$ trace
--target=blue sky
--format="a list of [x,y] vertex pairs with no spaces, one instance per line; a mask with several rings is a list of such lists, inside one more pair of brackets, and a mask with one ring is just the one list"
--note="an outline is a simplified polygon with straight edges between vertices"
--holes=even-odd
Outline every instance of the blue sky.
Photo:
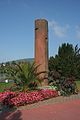
[[48,20],[49,32],[49,37],[48,35],[49,41],[48,40],[49,45],[49,56],[52,56],[56,54],[59,46],[60,45],[65,42],[67,43],[68,42],[74,45],[74,47],[77,43],[79,48],[80,46],[80,0],[0,0],[0,62],[3,62],[13,60],[26,58],[30,58],[34,57],[34,37],[35,39],[34,32],[34,23],[35,19],[43,18],[47,20]]

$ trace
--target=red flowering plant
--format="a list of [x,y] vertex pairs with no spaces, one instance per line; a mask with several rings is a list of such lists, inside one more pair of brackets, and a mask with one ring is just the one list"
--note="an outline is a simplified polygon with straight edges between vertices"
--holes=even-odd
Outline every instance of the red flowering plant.
[[0,101],[2,104],[10,107],[11,106],[21,106],[26,104],[30,104],[40,101],[50,98],[59,96],[58,95],[58,92],[53,90],[46,89],[42,89],[42,90],[30,92],[28,93],[21,92],[17,94],[18,93],[8,91],[3,93],[0,93]]
[[5,106],[6,104],[7,107],[11,105],[9,103],[11,99],[12,98],[16,96],[16,93],[14,92],[9,91],[5,91],[5,92],[0,93],[0,104],[1,106]]
[[9,105],[16,106],[21,106],[26,104],[30,104],[40,101],[50,98],[59,96],[58,95],[58,92],[53,90],[48,90],[47,88],[47,90],[33,91],[35,92],[26,93],[22,92],[20,93],[16,96],[11,98],[12,99],[8,99],[7,98],[6,105],[8,105],[11,106]]
[[25,93],[23,92],[18,95],[18,96],[11,99],[11,103],[15,106],[21,106],[22,105],[34,103],[40,101],[44,99],[42,96],[40,92],[36,91],[35,92]]
[[53,97],[57,97],[58,96],[58,92],[54,90],[46,89],[42,89],[41,92],[43,98],[45,99]]
[[15,92],[7,91],[0,93],[0,101],[1,103],[4,99],[9,98],[10,99],[14,97],[15,96]]

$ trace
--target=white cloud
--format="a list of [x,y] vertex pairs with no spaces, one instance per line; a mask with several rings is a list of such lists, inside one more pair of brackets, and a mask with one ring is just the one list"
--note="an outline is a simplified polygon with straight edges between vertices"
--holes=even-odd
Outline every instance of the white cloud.
[[80,39],[80,26],[76,26],[76,35],[77,39]]
[[56,21],[51,21],[50,20],[49,25],[52,29],[54,34],[58,37],[65,37],[68,29],[69,29],[69,25],[68,24],[64,26],[59,25]]

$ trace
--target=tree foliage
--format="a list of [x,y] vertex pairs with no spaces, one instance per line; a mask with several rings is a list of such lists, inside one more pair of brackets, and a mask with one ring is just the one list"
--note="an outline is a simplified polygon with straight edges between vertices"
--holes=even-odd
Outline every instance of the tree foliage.
[[51,56],[49,60],[49,84],[52,85],[56,86],[60,92],[64,95],[68,95],[72,94],[77,93],[77,89],[75,80],[79,80],[80,78],[80,49],[79,49],[77,44],[74,48],[72,44],[66,43],[68,44],[64,43],[60,46],[59,46],[58,50],[58,54],[56,55],[54,56],[56,57]]
[[50,56],[49,63],[49,71],[51,71],[55,70],[61,74],[61,76],[68,77],[75,76],[73,77],[80,78],[80,49],[79,49],[77,44],[74,48],[72,44],[66,43],[68,44],[64,43],[60,46],[59,47],[57,56],[56,54],[54,58],[53,55],[51,58]]

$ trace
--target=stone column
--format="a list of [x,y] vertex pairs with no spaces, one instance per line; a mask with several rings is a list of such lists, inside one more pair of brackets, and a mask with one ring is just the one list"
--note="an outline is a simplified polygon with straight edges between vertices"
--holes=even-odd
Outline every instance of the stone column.
[[[48,24],[47,20],[43,19],[39,19],[35,20],[35,63],[36,65],[40,65],[37,70],[37,72],[45,71],[48,72]],[[43,73],[39,75],[39,77],[42,81],[42,86],[45,85],[49,84],[48,83],[48,73]],[[43,79],[44,78],[46,79]]]

